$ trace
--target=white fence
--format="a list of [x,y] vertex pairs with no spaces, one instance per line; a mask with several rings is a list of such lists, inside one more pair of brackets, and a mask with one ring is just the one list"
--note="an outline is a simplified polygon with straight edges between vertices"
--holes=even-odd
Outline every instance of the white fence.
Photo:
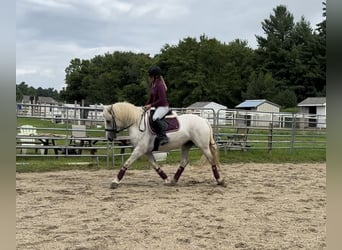
[[[178,115],[186,113],[194,113],[208,119],[213,128],[214,136],[218,143],[225,152],[232,149],[251,150],[261,149],[270,151],[274,149],[289,149],[289,153],[297,149],[326,149],[326,116],[320,115],[260,112],[247,110],[223,109],[216,112],[212,109],[200,109],[192,110],[184,108],[172,108]],[[102,116],[102,108],[98,106],[94,105],[90,107],[82,107],[76,104],[58,106],[31,104],[17,104],[16,115],[21,121],[27,119],[28,126],[33,119],[37,119],[45,121],[45,126],[36,128],[38,136],[53,136],[55,145],[51,145],[48,147],[52,153],[41,155],[42,151],[46,152],[46,145],[43,145],[37,136],[30,139],[36,139],[37,143],[26,143],[31,145],[25,145],[19,132],[20,128],[18,125],[17,142],[17,156],[54,156],[61,157],[62,155],[68,157],[87,157],[96,158],[97,163],[101,157],[114,164],[115,158],[120,157],[122,160],[131,153],[131,146],[123,140],[117,144],[105,142],[104,124]],[[87,150],[93,153],[83,154],[71,154],[72,150],[79,149],[84,149],[84,144],[77,148],[69,144],[72,137],[72,124],[84,125],[87,137],[94,137],[94,141],[98,138],[96,145],[88,145]],[[35,149],[33,153],[24,154],[28,149]],[[241,128],[245,128],[246,134],[240,135]],[[127,134],[127,130],[123,132]]]

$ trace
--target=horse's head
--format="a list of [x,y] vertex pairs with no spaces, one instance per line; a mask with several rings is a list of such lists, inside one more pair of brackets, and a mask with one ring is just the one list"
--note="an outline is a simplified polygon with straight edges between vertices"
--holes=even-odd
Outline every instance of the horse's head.
[[125,102],[118,102],[111,105],[103,105],[103,116],[105,120],[105,126],[106,136],[108,140],[112,141],[116,138],[116,134],[132,126],[138,122],[141,117],[142,112],[143,112],[141,108],[138,108],[132,104]]
[[103,114],[105,125],[106,136],[107,140],[112,141],[116,138],[117,129],[117,125],[115,120],[115,116],[112,105],[103,105]]

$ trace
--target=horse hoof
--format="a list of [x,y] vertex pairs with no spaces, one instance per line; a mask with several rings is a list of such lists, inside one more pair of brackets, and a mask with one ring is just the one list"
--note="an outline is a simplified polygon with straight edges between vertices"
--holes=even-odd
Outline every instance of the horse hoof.
[[222,180],[218,180],[217,183],[219,186],[226,187],[226,184],[223,178]]
[[169,182],[168,183],[164,183],[165,186],[175,186],[176,184],[177,183]]
[[115,189],[118,188],[119,184],[120,183],[112,182],[110,186],[111,189]]
[[167,186],[174,186],[178,183],[173,179],[170,181],[171,180],[165,181],[164,185]]

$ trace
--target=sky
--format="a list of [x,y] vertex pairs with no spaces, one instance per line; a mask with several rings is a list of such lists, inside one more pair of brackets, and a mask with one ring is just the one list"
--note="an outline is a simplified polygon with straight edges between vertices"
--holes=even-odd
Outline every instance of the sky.
[[210,38],[215,38],[221,42],[228,43],[236,39],[248,41],[248,46],[255,49],[257,45],[255,35],[265,36],[261,23],[275,13],[273,9],[280,4],[285,5],[289,12],[293,14],[295,23],[303,16],[315,30],[317,24],[323,20],[322,13],[322,0],[212,0],[208,1],[190,0],[151,0],[147,1],[127,0],[16,0],[16,84],[23,82],[33,87],[53,88],[59,91],[65,86],[65,70],[73,58],[90,59],[97,55],[119,51],[129,51],[154,55],[160,53],[160,49],[166,44],[177,45],[179,41],[187,37],[199,38],[203,34]]

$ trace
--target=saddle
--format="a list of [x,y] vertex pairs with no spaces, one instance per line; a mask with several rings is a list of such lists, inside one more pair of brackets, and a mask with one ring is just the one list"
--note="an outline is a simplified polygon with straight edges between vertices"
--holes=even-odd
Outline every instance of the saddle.
[[[179,122],[177,116],[177,114],[170,109],[168,113],[162,118],[163,123],[164,121],[165,131],[166,133],[170,132],[174,132],[178,130],[179,130]],[[156,110],[150,110],[150,112],[148,120],[149,127],[151,132],[155,134],[156,132],[154,127],[153,129],[153,122],[152,118],[155,111]]]

